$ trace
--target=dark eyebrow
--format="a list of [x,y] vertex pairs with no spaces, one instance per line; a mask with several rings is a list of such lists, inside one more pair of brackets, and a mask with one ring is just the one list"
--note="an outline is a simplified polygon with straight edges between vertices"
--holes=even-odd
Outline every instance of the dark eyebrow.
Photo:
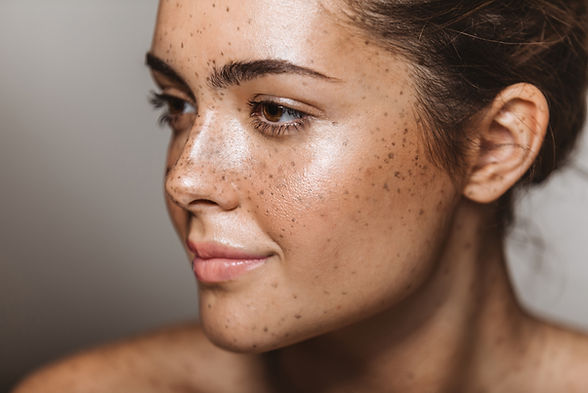
[[193,100],[195,100],[194,96],[189,87],[189,86],[181,76],[170,66],[166,62],[154,55],[148,52],[146,56],[145,64],[152,70],[157,72],[163,75],[173,81],[185,87],[188,93]]
[[[321,79],[332,82],[339,82],[339,79],[325,75],[312,69],[296,65],[284,60],[268,59],[243,62],[231,62],[223,66],[219,69],[215,68],[207,79],[208,83],[214,88],[222,89],[269,74],[296,74]],[[151,53],[146,53],[146,65],[153,70],[158,72],[172,80],[187,87],[188,85],[182,77],[166,63],[161,59]]]
[[151,69],[160,73],[170,79],[174,81],[182,84],[187,86],[187,84],[181,76],[166,63],[161,59],[150,53],[147,53],[145,62],[147,66]]
[[269,74],[295,74],[317,78],[337,83],[339,79],[328,76],[309,68],[296,65],[284,60],[268,59],[245,62],[231,62],[223,66],[221,69],[215,68],[207,80],[212,87],[217,88],[226,88],[230,86],[238,85],[242,82],[251,80]]

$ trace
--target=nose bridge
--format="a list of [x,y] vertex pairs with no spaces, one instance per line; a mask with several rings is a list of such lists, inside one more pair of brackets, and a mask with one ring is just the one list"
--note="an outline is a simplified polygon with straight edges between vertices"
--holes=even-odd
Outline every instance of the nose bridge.
[[223,137],[222,125],[218,124],[218,120],[211,113],[207,116],[201,115],[200,121],[195,124],[188,137],[166,177],[165,184],[166,192],[175,203],[186,209],[190,209],[200,205],[217,205],[223,209],[228,210],[236,208],[239,204],[239,200],[236,188],[232,179],[236,175],[235,171],[237,167],[229,151],[231,144],[226,142]]

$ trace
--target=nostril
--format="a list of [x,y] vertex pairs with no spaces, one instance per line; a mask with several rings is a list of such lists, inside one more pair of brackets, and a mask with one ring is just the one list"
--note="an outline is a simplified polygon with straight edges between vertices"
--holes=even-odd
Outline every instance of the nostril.
[[207,199],[197,199],[190,202],[189,205],[193,206],[196,205],[211,206],[218,205],[217,203],[211,200]]

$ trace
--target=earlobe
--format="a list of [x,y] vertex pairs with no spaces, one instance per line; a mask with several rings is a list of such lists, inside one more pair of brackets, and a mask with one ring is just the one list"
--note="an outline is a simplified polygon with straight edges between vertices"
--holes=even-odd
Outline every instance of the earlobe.
[[490,203],[497,200],[523,176],[534,162],[541,148],[549,122],[549,109],[546,99],[539,89],[532,85],[524,83],[519,83],[508,87],[499,94],[480,119],[476,122],[477,134],[477,148],[471,157],[469,175],[462,193],[468,198],[478,203]]

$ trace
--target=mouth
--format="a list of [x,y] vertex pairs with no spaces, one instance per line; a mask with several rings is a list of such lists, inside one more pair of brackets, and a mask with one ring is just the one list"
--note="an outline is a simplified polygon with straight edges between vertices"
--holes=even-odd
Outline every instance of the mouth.
[[195,255],[192,264],[194,273],[199,282],[206,283],[219,283],[234,280],[245,274],[262,266],[266,263],[271,254],[261,254],[253,252],[249,252],[243,249],[230,247],[219,243],[211,242],[192,242],[188,241],[187,246]]

